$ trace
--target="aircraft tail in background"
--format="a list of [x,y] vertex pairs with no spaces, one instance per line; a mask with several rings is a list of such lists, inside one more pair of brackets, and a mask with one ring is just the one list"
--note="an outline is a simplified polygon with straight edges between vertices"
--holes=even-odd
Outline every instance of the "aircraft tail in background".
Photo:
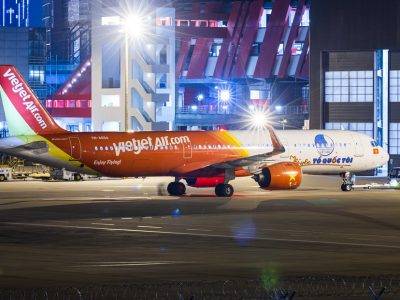
[[44,108],[34,93],[25,81],[23,77],[14,66],[8,65],[0,65],[0,96],[3,106],[7,123],[11,136],[26,135],[36,135],[58,133],[66,132],[65,130],[58,126],[54,120]]

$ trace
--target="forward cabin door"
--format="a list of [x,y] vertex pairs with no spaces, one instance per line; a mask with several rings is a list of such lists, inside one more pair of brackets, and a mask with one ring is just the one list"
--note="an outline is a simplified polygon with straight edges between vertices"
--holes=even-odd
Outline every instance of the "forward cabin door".
[[187,143],[184,143],[183,146],[183,158],[186,159],[191,159],[192,157],[192,146],[191,142]]
[[356,157],[360,157],[364,156],[364,151],[363,146],[361,142],[361,139],[356,135],[352,135],[353,142],[354,148],[354,152]]
[[81,158],[81,146],[80,139],[77,137],[71,137],[69,138],[70,144],[70,155],[76,160],[80,160]]

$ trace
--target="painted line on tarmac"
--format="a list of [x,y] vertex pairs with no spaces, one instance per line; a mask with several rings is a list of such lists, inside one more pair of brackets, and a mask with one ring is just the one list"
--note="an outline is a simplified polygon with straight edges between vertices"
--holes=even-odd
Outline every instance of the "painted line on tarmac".
[[156,229],[160,229],[163,227],[155,226],[151,226],[141,225],[136,226],[139,228],[143,228]]
[[[86,226],[64,225],[35,223],[13,222],[4,222],[0,224],[25,226],[67,229],[76,229],[89,230],[102,231],[123,232],[140,233],[161,234],[165,235],[188,236],[218,238],[236,239],[239,237],[235,235],[217,234],[211,234],[190,232],[182,232],[164,231],[150,230],[138,229],[118,228],[100,227]],[[246,239],[250,240],[296,243],[320,245],[348,246],[355,247],[379,248],[392,249],[400,249],[400,246],[380,244],[360,243],[341,242],[325,241],[302,239],[274,238],[258,237],[240,235],[240,239]],[[99,223],[99,225],[105,225],[100,223]]]
[[135,261],[131,262],[107,262],[95,263],[83,264],[74,266],[72,266],[76,268],[91,267],[122,267],[141,266],[149,266],[162,265],[183,264],[193,263],[195,262],[179,261]]
[[111,226],[115,226],[115,224],[109,223],[97,223],[95,222],[90,224],[94,225],[98,225]]
[[206,232],[210,232],[213,230],[201,229],[190,228],[185,230],[190,231],[197,231]]
[[46,201],[87,201],[106,200],[150,200],[154,199],[152,197],[138,196],[123,196],[119,197],[69,197],[49,198],[42,198],[37,200]]
[[122,217],[121,220],[131,220],[134,218],[130,217]]

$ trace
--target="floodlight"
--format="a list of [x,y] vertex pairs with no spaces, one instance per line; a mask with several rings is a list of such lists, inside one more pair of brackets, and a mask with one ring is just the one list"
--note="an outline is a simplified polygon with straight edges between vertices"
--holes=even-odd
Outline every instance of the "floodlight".
[[222,89],[224,90],[220,90],[219,95],[220,102],[221,101],[226,103],[229,102],[231,99],[231,94],[230,90],[226,89]]
[[204,100],[204,95],[203,94],[199,94],[197,97],[197,100],[200,101]]
[[262,111],[255,111],[251,114],[250,119],[251,127],[258,129],[265,128],[268,124],[269,121],[266,113]]
[[124,23],[124,32],[136,38],[139,38],[144,35],[145,31],[145,23],[143,17],[134,14],[127,16]]

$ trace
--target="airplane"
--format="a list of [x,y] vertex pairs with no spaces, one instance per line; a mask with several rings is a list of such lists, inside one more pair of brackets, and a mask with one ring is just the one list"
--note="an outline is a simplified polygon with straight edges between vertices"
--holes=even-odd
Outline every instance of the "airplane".
[[213,131],[95,132],[70,132],[62,129],[42,106],[40,102],[15,67],[10,65],[1,65],[0,70],[0,95],[9,131],[10,137],[0,139],[0,152],[34,162],[82,174],[88,174],[111,177],[137,177],[168,176],[176,178],[167,186],[168,194],[176,196],[185,195],[186,189],[185,180],[188,186],[199,188],[214,188],[217,197],[231,197],[234,193],[234,187],[228,183],[237,177],[250,176],[265,190],[284,190],[295,189],[300,186],[303,174],[340,174],[344,178],[341,187],[344,192],[353,189],[350,174],[373,169],[386,164],[389,158],[388,153],[367,135],[348,131],[308,130],[292,130],[276,131],[270,126],[256,130],[231,131],[225,130]]

